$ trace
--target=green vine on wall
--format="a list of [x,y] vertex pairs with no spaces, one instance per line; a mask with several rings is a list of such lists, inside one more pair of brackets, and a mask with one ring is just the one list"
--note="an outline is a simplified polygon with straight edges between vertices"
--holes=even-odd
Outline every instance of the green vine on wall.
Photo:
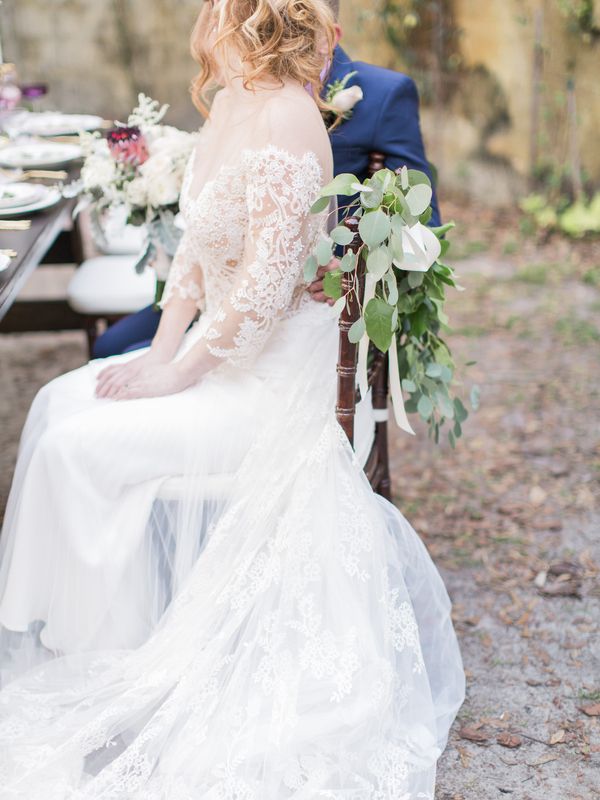
[[572,32],[579,33],[584,41],[589,43],[600,36],[600,29],[596,23],[594,11],[594,0],[557,0],[558,6],[560,10],[565,17]]

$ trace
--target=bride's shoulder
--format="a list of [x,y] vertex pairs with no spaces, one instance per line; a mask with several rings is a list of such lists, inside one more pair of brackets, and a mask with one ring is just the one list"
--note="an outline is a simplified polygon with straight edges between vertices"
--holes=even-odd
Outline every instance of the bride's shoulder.
[[301,91],[289,94],[283,92],[274,94],[264,106],[262,114],[262,140],[270,147],[279,148],[293,156],[302,157],[311,153],[316,156],[321,166],[326,167],[331,159],[331,146],[323,120],[316,104],[308,92]]

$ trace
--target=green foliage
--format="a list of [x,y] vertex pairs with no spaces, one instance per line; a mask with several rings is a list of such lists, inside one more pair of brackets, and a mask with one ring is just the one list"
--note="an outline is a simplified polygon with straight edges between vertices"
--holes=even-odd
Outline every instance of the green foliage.
[[534,224],[536,228],[544,230],[557,230],[573,238],[579,238],[600,233],[600,191],[588,202],[581,200],[571,203],[563,195],[556,200],[544,194],[533,194],[521,199],[520,208]]
[[[428,423],[430,434],[438,443],[444,424],[452,447],[461,435],[468,412],[463,402],[455,394],[455,364],[444,338],[448,323],[444,308],[447,288],[459,288],[455,282],[453,268],[443,261],[450,245],[444,237],[454,226],[453,222],[430,230],[423,226],[431,217],[432,188],[427,174],[404,167],[396,173],[384,168],[362,184],[355,175],[339,175],[322,190],[322,196],[328,198],[334,194],[359,197],[346,213],[359,218],[360,247],[357,255],[349,250],[341,260],[340,268],[327,274],[324,280],[325,293],[336,300],[336,310],[341,311],[345,302],[342,292],[342,275],[353,275],[353,292],[357,286],[357,268],[359,256],[376,290],[349,333],[349,340],[357,344],[365,334],[377,349],[388,352],[395,335],[402,391],[408,396],[405,406],[408,413],[417,414]],[[349,245],[353,238],[344,225],[332,231],[332,243],[320,242],[314,255],[308,259],[305,274],[315,275],[317,263],[324,265],[331,259],[334,243]],[[476,388],[471,394],[471,404],[474,409],[480,401]]]

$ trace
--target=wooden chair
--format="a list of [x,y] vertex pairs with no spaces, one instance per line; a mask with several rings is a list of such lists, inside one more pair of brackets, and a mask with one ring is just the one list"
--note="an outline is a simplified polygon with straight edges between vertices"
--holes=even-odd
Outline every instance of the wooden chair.
[[[336,417],[352,445],[354,445],[354,425],[357,397],[356,383],[358,346],[348,340],[348,331],[359,317],[364,287],[365,265],[361,257],[358,267],[358,295],[353,289],[353,275],[345,272],[342,279],[342,291],[350,297],[339,319],[340,336],[339,355],[337,368],[338,386]],[[373,445],[364,469],[374,491],[391,501],[391,485],[388,440],[388,409],[389,377],[387,356],[372,345],[370,351],[369,385],[371,389],[375,427],[375,435]],[[362,241],[358,232],[358,218],[351,217],[346,220],[346,225],[356,236],[348,248],[357,253]],[[370,155],[369,168],[370,177],[385,166],[385,155],[375,152]]]

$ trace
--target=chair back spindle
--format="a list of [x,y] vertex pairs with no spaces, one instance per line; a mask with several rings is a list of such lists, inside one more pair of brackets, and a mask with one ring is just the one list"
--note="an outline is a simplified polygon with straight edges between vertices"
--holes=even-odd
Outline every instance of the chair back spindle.
[[[340,335],[338,363],[337,367],[338,383],[336,414],[338,422],[345,432],[351,444],[354,445],[354,422],[357,398],[356,382],[358,345],[349,341],[347,333],[360,316],[360,308],[364,294],[364,281],[365,265],[361,256],[354,273],[344,273],[342,279],[342,293],[348,298],[339,318]],[[371,388],[375,422],[375,436],[373,446],[365,467],[365,471],[374,490],[386,498],[391,500],[391,487],[389,463],[387,414],[389,387],[388,357],[371,345],[371,366],[369,372],[369,384]],[[345,224],[355,236],[347,249],[357,253],[362,243],[358,230],[359,221],[355,216],[345,220]],[[368,176],[372,177],[376,172],[385,167],[386,156],[379,152],[372,152],[369,158]]]

